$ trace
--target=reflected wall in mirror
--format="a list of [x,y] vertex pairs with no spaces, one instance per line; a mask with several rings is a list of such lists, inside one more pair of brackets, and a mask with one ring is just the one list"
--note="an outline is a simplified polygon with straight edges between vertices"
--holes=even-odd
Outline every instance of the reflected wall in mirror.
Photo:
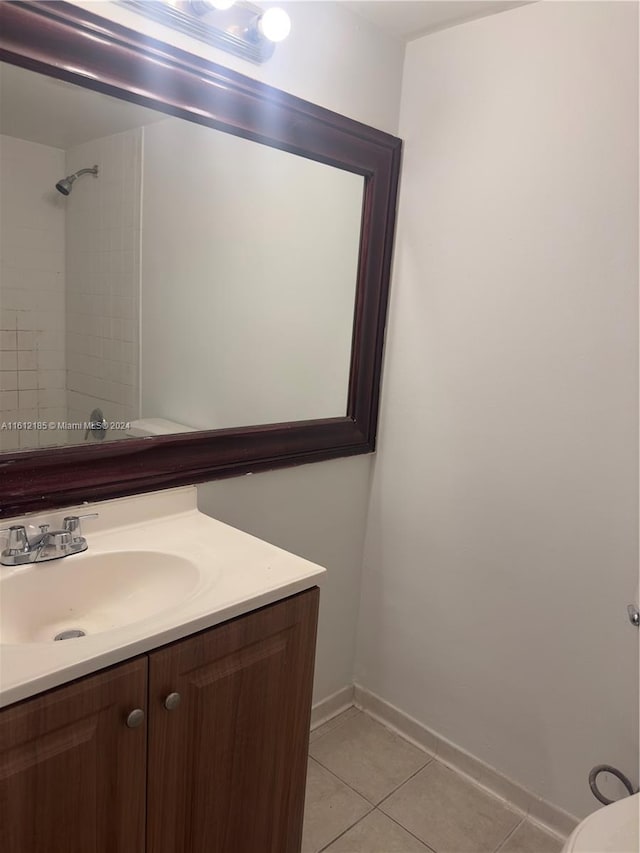
[[0,391],[0,449],[4,451],[159,434],[346,416],[364,187],[362,176],[4,63],[0,67]]
[[[55,0],[0,1],[0,61],[5,62],[3,185],[1,419],[13,416],[41,425],[24,436],[9,435],[0,456],[0,517],[368,452],[374,450],[401,147],[397,138],[93,14],[89,7]],[[87,416],[98,426],[85,436]]]

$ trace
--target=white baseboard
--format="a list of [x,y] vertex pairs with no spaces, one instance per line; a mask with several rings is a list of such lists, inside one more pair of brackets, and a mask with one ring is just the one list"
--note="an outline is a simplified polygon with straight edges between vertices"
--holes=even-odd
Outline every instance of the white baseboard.
[[312,731],[335,716],[341,713],[354,705],[354,685],[348,685],[313,706],[311,714],[311,729]]
[[[436,733],[389,703],[358,685],[354,685],[353,704],[419,747],[433,754],[439,761],[466,776],[492,794],[506,801],[515,808],[556,835],[566,839],[580,820],[541,798],[492,767]],[[332,708],[331,702],[338,694],[324,701]],[[348,696],[348,690],[343,690],[340,695]]]

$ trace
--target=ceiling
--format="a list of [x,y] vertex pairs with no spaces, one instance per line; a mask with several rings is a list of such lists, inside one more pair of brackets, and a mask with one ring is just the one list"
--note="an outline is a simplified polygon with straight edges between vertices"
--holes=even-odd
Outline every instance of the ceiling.
[[81,143],[141,126],[166,118],[164,114],[5,63],[0,63],[0,133],[65,150]]
[[344,0],[343,6],[366,19],[388,34],[403,40],[408,41],[431,32],[453,26],[462,22],[502,12],[534,1],[532,0],[519,0],[519,2],[507,2],[507,0],[483,0]]

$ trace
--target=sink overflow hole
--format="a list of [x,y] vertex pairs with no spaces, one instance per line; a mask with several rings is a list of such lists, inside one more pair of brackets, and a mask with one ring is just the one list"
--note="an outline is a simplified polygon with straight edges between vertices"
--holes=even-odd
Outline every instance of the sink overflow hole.
[[61,632],[55,635],[54,639],[55,641],[64,640],[81,637],[86,635],[85,631],[78,629],[69,629]]

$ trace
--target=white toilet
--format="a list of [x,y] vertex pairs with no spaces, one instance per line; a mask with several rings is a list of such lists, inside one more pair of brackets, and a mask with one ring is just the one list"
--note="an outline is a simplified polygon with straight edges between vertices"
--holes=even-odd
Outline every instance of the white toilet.
[[613,803],[591,814],[578,825],[565,844],[562,853],[639,853],[640,847],[639,835],[640,817],[640,794],[634,794]]

